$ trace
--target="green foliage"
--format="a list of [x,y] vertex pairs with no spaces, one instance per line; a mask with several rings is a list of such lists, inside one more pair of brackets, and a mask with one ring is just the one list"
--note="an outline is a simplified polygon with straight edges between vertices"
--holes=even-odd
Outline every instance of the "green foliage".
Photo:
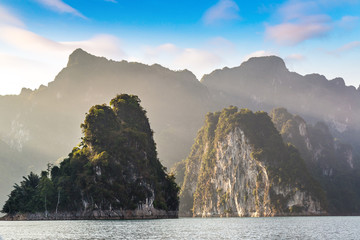
[[38,186],[39,186],[40,180],[39,176],[31,172],[27,177],[23,177],[24,181],[21,181],[20,185],[16,184],[14,186],[14,190],[10,194],[8,199],[3,207],[2,212],[6,213],[27,212],[34,212],[42,208],[38,200],[40,193]]
[[[154,198],[154,207],[166,210],[177,210],[179,203],[178,195],[179,189],[175,181],[175,177],[166,173],[166,169],[161,164],[157,157],[156,148],[153,139],[153,133],[148,122],[145,111],[140,105],[140,101],[137,96],[122,94],[111,100],[111,107],[104,105],[98,105],[91,107],[85,118],[85,122],[81,125],[84,135],[79,146],[74,148],[67,158],[61,162],[59,167],[55,166],[49,169],[52,178],[48,178],[48,172],[42,172],[40,179],[37,175],[32,174],[22,182],[20,186],[16,185],[3,209],[5,213],[64,210],[65,211],[76,211],[88,209],[135,209],[140,205],[145,203],[147,199]],[[29,203],[24,201],[23,199],[30,199]]]

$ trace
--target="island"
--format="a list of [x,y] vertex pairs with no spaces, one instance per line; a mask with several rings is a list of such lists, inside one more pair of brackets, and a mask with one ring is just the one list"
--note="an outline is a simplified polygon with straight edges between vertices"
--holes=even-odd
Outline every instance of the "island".
[[158,158],[152,131],[145,110],[141,107],[139,98],[135,95],[121,94],[112,99],[109,106],[105,105],[96,105],[90,108],[81,127],[83,134],[81,141],[58,166],[48,164],[47,169],[41,172],[40,176],[32,172],[19,184],[15,185],[1,211],[6,214],[1,220],[66,220],[89,219],[139,219],[178,218],[179,197],[178,196],[179,188],[175,182],[174,175],[168,174]]

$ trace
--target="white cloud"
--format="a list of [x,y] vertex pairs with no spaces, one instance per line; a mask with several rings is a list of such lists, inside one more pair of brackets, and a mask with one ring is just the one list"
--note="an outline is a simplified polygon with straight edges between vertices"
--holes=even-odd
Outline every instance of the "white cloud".
[[339,26],[346,29],[353,29],[359,21],[360,18],[357,16],[344,16],[337,22],[338,26]]
[[273,25],[266,25],[265,36],[269,39],[279,44],[288,45],[294,45],[313,38],[317,38],[325,36],[332,30],[333,26],[332,19],[328,15],[322,14],[320,6],[322,6],[319,1],[307,1],[291,0],[282,5],[278,10],[276,14],[277,18],[280,18],[280,23]]
[[202,77],[204,73],[207,73],[218,67],[222,65],[224,59],[214,51],[209,50],[205,48],[183,48],[171,43],[166,43],[161,45],[155,46],[147,46],[143,48],[143,52],[142,56],[138,57],[136,61],[144,62],[149,64],[158,63],[162,65],[171,69],[178,70],[187,69],[193,72],[199,80]]
[[71,50],[78,48],[82,48],[83,50],[87,51],[92,54],[101,56],[105,56],[108,58],[116,59],[120,59],[126,57],[126,53],[123,51],[121,47],[122,45],[121,41],[117,37],[110,35],[104,34],[100,34],[102,35],[97,35],[90,39],[82,41],[64,42],[60,42],[60,44],[62,44]]
[[5,8],[0,5],[0,24],[7,24],[17,26],[24,26],[24,23],[18,18],[11,13]]
[[3,24],[0,28],[0,94],[19,93],[22,87],[37,88],[41,84],[46,84],[54,79],[56,75],[66,64],[69,54],[77,48],[83,48],[84,50],[96,55],[109,57],[118,60],[127,57],[121,47],[121,43],[119,39],[110,35],[97,35],[90,39],[79,41],[57,42],[39,35],[35,33],[19,27]]
[[280,5],[273,16],[278,22],[277,24],[266,24],[265,37],[281,45],[294,45],[310,39],[323,37],[336,27],[348,28],[352,29],[360,18],[356,16],[343,16],[340,20],[336,21],[326,14],[327,11],[332,11],[338,7],[345,4],[350,5],[359,3],[357,0],[346,0],[342,1],[332,0],[287,0],[284,4]]
[[234,43],[222,37],[216,37],[209,40],[206,46],[207,49],[211,50],[217,54],[219,55],[223,55],[234,54],[237,50],[237,49]]
[[144,48],[144,52],[145,52],[147,58],[155,58],[159,56],[160,55],[170,55],[177,54],[180,50],[177,46],[171,43],[166,43],[155,47],[151,46],[147,46]]
[[119,39],[111,35],[97,35],[90,39],[81,41],[57,42],[41,36],[28,30],[12,26],[0,26],[0,42],[6,43],[8,45],[20,50],[25,51],[29,53],[35,54],[50,55],[62,55],[67,54],[77,48],[82,48],[95,54],[110,56],[114,58],[124,57],[125,54],[120,47],[121,43]]
[[312,38],[316,38],[324,36],[333,28],[325,22],[317,21],[312,22],[288,23],[284,23],[272,26],[267,26],[266,31],[266,36],[271,40],[273,40],[279,44],[290,45],[294,45],[304,41]]
[[249,54],[245,56],[244,55],[243,61],[247,61],[249,59],[253,57],[259,57],[268,56],[275,55],[275,54],[269,51],[261,50],[257,51],[256,51]]
[[297,61],[302,61],[306,59],[304,55],[300,54],[291,54],[287,56],[283,59],[286,61],[296,62]]
[[287,67],[290,71],[294,71],[296,72],[298,68],[307,64],[308,63],[307,59],[304,55],[300,54],[291,54],[283,58],[285,62]]
[[34,89],[38,87],[42,84],[45,84],[54,78],[54,73],[55,73],[62,69],[53,65],[55,64],[50,64],[50,60],[48,58],[48,62],[41,62],[34,60],[12,55],[0,53],[0,95],[11,94],[16,94],[20,92],[21,88],[25,87]]
[[36,1],[45,6],[55,11],[62,13],[69,13],[83,18],[87,18],[83,15],[77,10],[73,8],[67,4],[60,0],[36,0]]
[[237,4],[232,0],[220,0],[217,4],[208,9],[205,13],[203,17],[203,20],[205,24],[213,24],[219,21],[224,20],[229,20],[240,19],[239,10],[239,8]]
[[337,50],[341,52],[352,50],[350,49],[352,49],[356,48],[360,46],[360,41],[354,41],[349,43],[348,43],[342,46]]
[[222,37],[218,36],[219,37],[212,38],[202,43],[200,47],[195,47],[187,48],[181,47],[172,43],[167,43],[156,46],[147,46],[142,49],[142,52],[139,57],[130,59],[136,61],[144,62],[148,64],[158,63],[164,66],[174,70],[188,69],[196,75],[198,79],[201,79],[203,75],[213,71],[214,69],[221,68],[225,66],[231,66],[235,64],[237,67],[241,62],[241,58],[234,43]]
[[206,72],[212,71],[215,67],[219,65],[222,61],[221,57],[215,54],[205,50],[192,48],[185,48],[187,49],[183,49],[182,53],[176,58],[174,64],[179,67],[188,69],[194,72],[195,75],[199,76]]
[[359,20],[360,18],[357,16],[344,16],[341,18],[341,22],[346,24],[347,23],[351,23]]
[[282,5],[278,10],[278,15],[280,15],[283,20],[283,21],[287,21],[300,19],[312,14],[318,10],[318,6],[316,2],[314,1],[305,1],[291,0]]
[[334,50],[326,52],[329,53],[327,54],[338,56],[342,53],[352,50],[356,48],[359,48],[360,46],[360,41],[354,41],[343,45],[340,47]]
[[49,40],[30,31],[20,28],[12,26],[0,26],[0,41],[19,49],[36,53],[50,52],[55,51],[59,51],[63,50],[62,45],[54,41]]
[[[13,93],[19,93],[22,87],[36,88],[41,84],[46,84],[53,79],[60,70],[65,66],[69,55],[75,48],[81,48],[95,55],[102,56],[116,60],[123,59],[127,57],[121,47],[122,45],[120,39],[110,35],[97,35],[90,39],[79,41],[55,41],[37,34],[22,27],[6,24],[0,25],[0,63],[2,67],[0,70],[0,90],[0,94]],[[137,60],[147,63],[159,63],[167,67],[174,69],[188,69],[194,72],[197,77],[201,78],[203,74],[221,66],[224,62],[222,57],[228,54],[234,54],[234,45],[229,41],[221,37],[217,37],[203,44],[202,48],[183,48],[171,43],[167,43],[156,46],[149,46],[140,50],[140,56]],[[132,55],[136,56],[133,50]]]

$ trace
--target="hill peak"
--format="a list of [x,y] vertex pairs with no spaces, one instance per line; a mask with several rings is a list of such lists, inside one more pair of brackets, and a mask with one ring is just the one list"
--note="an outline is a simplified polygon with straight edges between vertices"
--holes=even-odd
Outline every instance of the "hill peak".
[[79,64],[83,64],[81,65],[88,64],[95,62],[93,61],[99,58],[99,57],[92,55],[80,48],[79,48],[75,50],[70,54],[69,59],[67,65],[67,67],[70,67]]
[[254,57],[251,58],[241,64],[242,67],[247,67],[245,68],[252,67],[264,69],[276,69],[281,70],[288,71],[284,61],[283,59],[277,56],[271,55],[273,56]]

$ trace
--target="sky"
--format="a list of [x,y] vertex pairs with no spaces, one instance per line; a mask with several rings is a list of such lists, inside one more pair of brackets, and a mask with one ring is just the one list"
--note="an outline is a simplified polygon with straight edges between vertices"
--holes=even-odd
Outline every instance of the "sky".
[[165,1],[155,0],[0,0],[0,95],[19,94],[23,87],[34,89],[53,81],[58,72],[66,66],[69,54],[77,48],[81,48],[92,54],[110,59],[141,62],[147,64],[158,63],[173,70],[187,69],[193,72],[200,81],[202,76],[220,68],[238,66],[250,57],[276,55],[283,58],[289,70],[302,74],[319,73],[330,79],[343,77],[347,85],[360,86],[360,0],[296,0],[284,1],[188,0],[169,0]]

